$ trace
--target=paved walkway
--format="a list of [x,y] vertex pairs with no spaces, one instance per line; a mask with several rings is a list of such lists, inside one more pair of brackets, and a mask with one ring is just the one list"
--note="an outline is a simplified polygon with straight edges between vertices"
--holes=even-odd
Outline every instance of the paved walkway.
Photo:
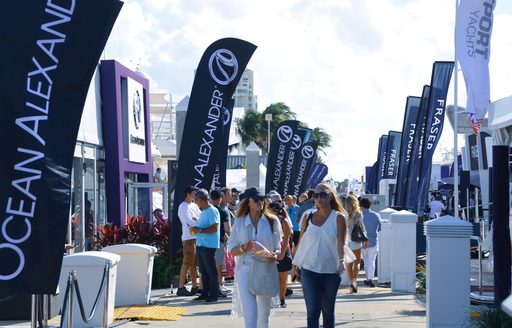
[[[337,298],[336,309],[336,325],[350,327],[426,327],[426,309],[420,298],[415,295],[394,293],[388,288],[370,288],[363,286],[361,280],[358,293],[350,295],[347,288],[340,288]],[[196,328],[205,327],[220,328],[243,327],[243,318],[230,319],[231,305],[231,298],[221,299],[216,303],[193,302],[191,297],[180,297],[173,294],[169,294],[170,290],[157,290],[152,292],[152,302],[157,305],[164,305],[185,307],[188,311],[179,321],[130,321],[116,327],[123,328],[168,328],[177,327],[184,328],[191,327]],[[287,309],[275,308],[271,310],[270,327],[288,328],[295,327],[306,327],[306,309],[300,284],[296,283],[290,286],[294,293],[287,298]],[[0,328],[30,328],[30,322],[0,321]],[[50,323],[55,325],[58,321],[54,318]],[[231,288],[233,283],[228,283],[226,287]]]
[[[416,295],[392,293],[389,288],[371,288],[360,286],[357,294],[348,295],[348,289],[344,288],[339,290],[336,306],[336,325],[351,327],[426,327],[426,310],[424,305]],[[164,322],[136,321],[127,323],[119,327],[126,328],[132,328],[151,327],[155,328],[172,327],[217,327],[221,328],[243,327],[243,318],[230,319],[231,303],[231,298],[222,299],[217,303],[192,302],[190,297],[180,297],[173,295],[164,295],[154,299],[154,303],[186,307],[188,312],[178,321]],[[294,293],[287,300],[287,309],[275,308],[271,310],[270,327],[286,328],[290,327],[306,327],[306,309],[300,284],[290,284]]]

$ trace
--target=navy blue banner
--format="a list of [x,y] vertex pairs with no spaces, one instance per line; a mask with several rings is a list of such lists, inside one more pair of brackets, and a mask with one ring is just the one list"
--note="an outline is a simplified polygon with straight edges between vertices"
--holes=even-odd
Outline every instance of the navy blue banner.
[[402,131],[402,137],[400,149],[400,157],[397,175],[397,179],[395,193],[395,206],[404,207],[405,203],[405,196],[407,193],[407,182],[406,184],[409,169],[412,157],[412,152],[414,144],[414,138],[418,113],[421,100],[421,97],[408,96],[407,98]]
[[428,200],[433,155],[443,130],[446,104],[446,99],[451,78],[454,66],[454,62],[435,62],[433,65],[431,87],[429,98],[428,114],[424,138],[422,156],[420,177],[419,181],[418,214],[422,216],[424,207]]
[[399,162],[399,156],[401,140],[402,133],[397,131],[389,131],[388,136],[387,148],[386,155],[386,160],[384,176],[385,179],[396,179]]
[[214,174],[213,181],[215,189],[219,189],[226,186],[226,179],[227,159],[229,143],[229,138],[232,119],[233,112],[233,108],[235,100],[234,98],[231,98],[223,108],[224,112],[222,118],[223,125],[221,141],[222,141],[217,152],[217,162]]
[[296,159],[301,148],[303,144],[307,142],[311,133],[311,129],[305,128],[299,128],[295,131],[291,145],[287,152],[285,156],[287,158],[285,174],[282,192],[276,190],[284,197],[289,194],[296,180],[299,169],[297,164],[296,166]]
[[282,194],[286,171],[286,167],[288,159],[287,154],[292,145],[293,142],[295,142],[294,138],[300,122],[296,120],[289,120],[280,123],[275,129],[271,139],[270,148],[267,163],[267,168],[265,188],[265,193],[268,194],[272,189]]
[[378,190],[379,181],[384,178],[385,174],[385,170],[387,154],[388,142],[388,135],[382,135],[379,140],[378,152],[377,163],[378,161],[377,184],[377,192]]
[[186,186],[194,186],[211,190],[219,152],[226,152],[222,148],[224,137],[223,131],[225,108],[231,104],[234,91],[251,57],[257,47],[246,41],[234,38],[224,38],[214,42],[206,49],[198,65],[193,84],[184,125],[180,148],[178,170],[173,205],[173,213],[171,217],[171,230],[170,253],[175,257],[177,251],[182,247],[181,237],[182,231],[181,223],[177,214],[179,205],[184,199],[184,190]]
[[323,179],[327,176],[328,172],[328,167],[324,164],[317,164],[313,167],[313,165],[310,170],[311,171],[309,183],[308,181],[308,188],[310,188],[315,189],[318,184],[323,181]]
[[295,180],[294,181],[293,189],[290,190],[290,194],[297,197],[303,192],[307,190],[307,182],[310,171],[311,166],[315,157],[316,151],[319,144],[315,141],[309,141],[302,146],[298,154],[296,164],[298,168],[298,172]]
[[430,86],[425,85],[423,89],[416,124],[416,130],[414,136],[414,143],[411,155],[411,161],[409,167],[407,182],[407,191],[405,199],[405,208],[413,212],[417,212],[417,205],[420,171],[421,167],[422,149],[424,133],[426,128],[426,124],[428,112],[428,103],[430,91]]
[[378,192],[378,169],[379,163],[380,162],[376,161],[371,168],[370,173],[367,177],[366,189],[366,193],[369,194],[377,194]]
[[60,273],[69,217],[71,184],[71,171],[77,135],[89,85],[108,37],[122,6],[122,2],[113,0],[52,1],[26,0],[5,2],[0,15],[0,82],[2,93],[0,104],[2,115],[0,134],[2,159],[0,163],[0,201],[4,210],[0,220],[0,299],[13,294],[55,294]]

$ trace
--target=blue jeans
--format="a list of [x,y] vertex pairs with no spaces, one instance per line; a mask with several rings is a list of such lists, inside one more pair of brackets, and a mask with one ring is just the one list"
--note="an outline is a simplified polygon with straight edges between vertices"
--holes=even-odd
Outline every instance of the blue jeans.
[[312,272],[306,269],[301,269],[301,275],[302,287],[307,310],[307,328],[315,328],[319,327],[319,321],[320,313],[322,313],[323,319],[323,327],[328,328],[333,328],[335,324],[335,319],[334,312],[337,292],[341,279],[336,273],[329,274]]
[[215,256],[216,248],[210,248],[198,246],[196,249],[198,260],[199,270],[201,274],[201,278],[203,285],[203,291],[202,296],[213,299],[217,299],[219,290],[218,277],[217,269],[215,263]]

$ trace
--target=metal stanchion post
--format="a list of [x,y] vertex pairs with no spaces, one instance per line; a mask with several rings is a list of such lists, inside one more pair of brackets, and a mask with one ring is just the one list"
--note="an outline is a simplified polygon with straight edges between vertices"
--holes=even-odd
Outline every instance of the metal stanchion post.
[[49,305],[50,295],[42,295],[42,308],[43,306],[42,313],[43,325],[44,327],[48,327],[49,311]]
[[38,305],[38,296],[34,294],[31,297],[31,328],[37,328],[37,317],[38,313],[37,309]]
[[75,273],[74,271],[70,271],[68,279],[68,287],[69,287],[67,303],[67,326],[68,328],[72,328],[73,326],[73,304],[74,290],[73,277]]
[[108,309],[109,295],[110,275],[110,270],[111,262],[106,260],[105,264],[106,276],[104,288],[104,307],[103,322],[103,326],[104,328],[108,328]]

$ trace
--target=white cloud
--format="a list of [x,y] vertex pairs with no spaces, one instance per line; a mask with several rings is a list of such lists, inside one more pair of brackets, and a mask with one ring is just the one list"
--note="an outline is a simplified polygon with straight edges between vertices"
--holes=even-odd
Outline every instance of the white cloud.
[[[143,71],[151,77],[151,86],[169,90],[177,101],[190,92],[193,80],[193,72],[207,46],[217,39],[228,36],[239,37],[259,46],[248,65],[255,73],[255,88],[261,110],[273,102],[284,101],[311,127],[321,126],[333,136],[333,144],[324,157],[333,177],[340,179],[348,176],[359,177],[364,171],[364,166],[374,164],[379,136],[391,130],[401,130],[406,97],[410,95],[420,95],[423,85],[429,83],[433,62],[437,60],[452,60],[455,10],[453,2],[442,0],[350,0],[228,1],[128,0],[125,5],[107,46],[107,57],[114,58],[133,68],[140,58]],[[512,52],[512,41],[508,35],[512,28],[512,5],[496,6],[491,58],[491,98],[495,100],[509,95],[512,90],[512,68],[509,62]],[[452,148],[451,130],[447,122],[440,146]],[[464,84],[460,78],[459,94],[464,98]]]

